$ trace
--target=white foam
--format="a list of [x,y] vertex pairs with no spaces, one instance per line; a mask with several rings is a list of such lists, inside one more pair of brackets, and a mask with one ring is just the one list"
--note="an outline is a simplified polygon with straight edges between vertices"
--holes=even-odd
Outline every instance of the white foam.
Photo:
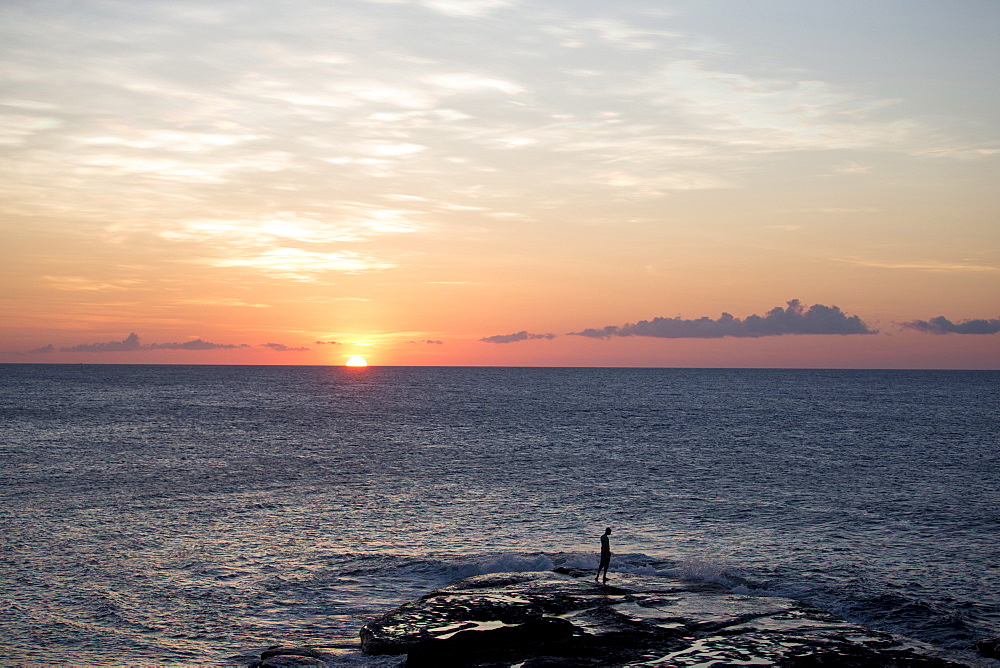
[[521,555],[505,553],[483,562],[479,562],[457,565],[453,567],[459,578],[491,573],[514,572],[538,572],[551,570],[554,566],[552,561],[547,555]]
[[701,558],[692,558],[682,562],[674,569],[666,571],[665,573],[686,580],[709,582],[715,583],[727,587],[736,587],[738,583],[734,576],[733,569],[723,563]]

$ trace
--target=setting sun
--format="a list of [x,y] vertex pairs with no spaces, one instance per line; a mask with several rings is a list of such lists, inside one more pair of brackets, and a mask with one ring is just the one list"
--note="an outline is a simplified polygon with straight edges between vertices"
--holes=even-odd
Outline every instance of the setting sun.
[[350,357],[346,362],[346,366],[353,367],[367,367],[367,362],[363,357],[355,355]]

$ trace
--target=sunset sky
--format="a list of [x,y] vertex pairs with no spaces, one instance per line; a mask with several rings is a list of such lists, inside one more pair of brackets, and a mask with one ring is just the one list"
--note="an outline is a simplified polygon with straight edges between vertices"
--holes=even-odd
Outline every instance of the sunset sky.
[[374,365],[930,368],[1000,369],[1000,3],[995,0],[315,0],[108,0],[8,0],[0,5],[0,362],[341,364],[358,354]]

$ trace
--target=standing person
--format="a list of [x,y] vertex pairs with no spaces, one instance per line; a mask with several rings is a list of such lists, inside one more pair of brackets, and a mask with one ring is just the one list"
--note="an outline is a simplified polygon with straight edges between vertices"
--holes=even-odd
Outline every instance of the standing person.
[[601,543],[601,549],[600,560],[595,581],[600,579],[602,569],[604,572],[603,582],[607,584],[607,570],[609,566],[611,555],[610,544],[609,537],[611,533],[611,528],[607,527],[604,534],[600,537]]

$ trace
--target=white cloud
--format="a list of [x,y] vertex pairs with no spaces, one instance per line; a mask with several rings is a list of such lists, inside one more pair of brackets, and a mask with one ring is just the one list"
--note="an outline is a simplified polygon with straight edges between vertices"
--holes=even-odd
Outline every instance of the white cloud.
[[766,152],[800,150],[837,150],[876,147],[904,149],[924,130],[920,124],[910,120],[876,121],[871,116],[871,111],[892,104],[891,100],[864,99],[823,81],[755,78],[744,74],[709,69],[697,61],[680,60],[663,67],[650,82],[651,86],[644,91],[654,104],[676,111],[695,133],[688,136],[724,146],[736,152]]
[[612,187],[631,190],[638,194],[652,196],[661,195],[667,191],[682,190],[696,190],[726,188],[733,187],[733,183],[718,176],[709,173],[689,172],[678,172],[659,174],[640,175],[619,171],[599,173],[593,177],[595,182]]
[[117,145],[135,149],[151,149],[188,152],[207,151],[265,138],[260,134],[240,134],[174,131],[175,130],[147,130],[126,128],[119,135],[89,136],[76,137],[75,139],[83,144],[98,145]]
[[204,258],[199,262],[213,266],[224,268],[248,268],[272,278],[296,281],[311,281],[326,272],[358,273],[388,269],[396,265],[362,254],[349,251],[319,252],[311,251],[294,248],[281,248],[254,253],[236,254],[213,258]]
[[[827,172],[860,175],[874,170],[852,149],[973,159],[995,153],[997,143],[960,140],[905,115],[911,110],[895,101],[785,69],[764,77],[708,48],[709,36],[678,33],[658,5],[542,5],[498,0],[400,0],[391,7],[372,7],[372,2],[327,3],[315,0],[206,6],[193,0],[137,6],[121,2],[97,6],[80,3],[60,13],[44,3],[23,3],[0,30],[1,83],[6,89],[0,121],[0,213],[94,222],[114,240],[146,234],[196,260],[296,277],[326,271],[379,270],[403,261],[396,257],[347,253],[397,235],[451,233],[451,225],[509,220],[583,220],[577,212],[592,209],[597,220],[610,198],[622,208],[616,221],[649,215],[650,199],[672,192],[736,187],[789,152],[827,152]],[[868,211],[847,207],[810,210],[832,214]]]
[[211,241],[213,245],[228,245],[236,247],[268,246],[279,243],[325,244],[364,241],[376,235],[418,231],[423,227],[415,221],[419,214],[411,210],[390,209],[358,203],[345,203],[338,216],[319,218],[302,217],[287,212],[257,219],[234,219],[230,220],[208,219],[191,220],[173,229],[160,232],[162,238],[181,241]]
[[307,217],[288,212],[258,218],[210,219],[194,219],[177,223],[169,229],[156,231],[157,236],[166,241],[186,244],[191,250],[188,255],[189,261],[225,268],[251,268],[268,277],[299,281],[311,280],[322,273],[333,272],[356,273],[389,269],[396,266],[395,262],[364,253],[344,249],[346,245],[369,241],[377,237],[416,232],[425,228],[419,221],[421,214],[412,210],[380,207],[362,203],[344,203],[336,215]]
[[509,0],[419,0],[419,4],[433,10],[450,16],[463,17],[477,17],[487,15],[499,9],[515,6],[516,2]]
[[560,47],[580,49],[592,46],[596,43],[602,43],[623,48],[644,50],[655,49],[663,46],[664,42],[681,37],[677,32],[647,29],[635,26],[621,20],[603,18],[599,19],[582,20],[563,25],[547,25],[540,28],[543,32],[556,38]]
[[426,82],[434,86],[454,91],[462,91],[493,90],[510,95],[516,95],[522,93],[526,90],[522,85],[512,82],[487,76],[468,73],[449,73],[445,74],[436,74],[425,78]]
[[840,163],[833,168],[834,173],[841,174],[856,174],[867,173],[872,169],[872,165],[865,165],[852,161],[845,161]]
[[898,261],[867,259],[863,258],[848,257],[846,258],[832,258],[834,261],[875,268],[924,271],[947,273],[1000,273],[1000,267],[970,262],[952,262],[936,260],[906,261]]
[[244,300],[232,298],[215,298],[213,299],[185,299],[177,300],[176,303],[185,304],[211,306],[226,306],[256,308],[270,308],[272,304],[246,302]]
[[41,277],[55,288],[62,291],[85,292],[125,291],[136,289],[138,281],[128,280],[120,280],[113,282],[95,280],[91,278],[78,276],[56,276],[46,275]]
[[774,211],[777,213],[814,213],[834,215],[844,214],[865,213],[876,213],[882,210],[876,207],[813,207],[809,208],[789,209],[779,209]]
[[429,147],[420,144],[404,143],[376,143],[372,144],[366,144],[359,146],[359,151],[371,155],[381,157],[401,157],[415,154],[425,150]]
[[60,120],[54,117],[19,114],[1,114],[0,119],[0,144],[19,144],[24,142],[28,137],[47,130],[58,127],[62,124]]

